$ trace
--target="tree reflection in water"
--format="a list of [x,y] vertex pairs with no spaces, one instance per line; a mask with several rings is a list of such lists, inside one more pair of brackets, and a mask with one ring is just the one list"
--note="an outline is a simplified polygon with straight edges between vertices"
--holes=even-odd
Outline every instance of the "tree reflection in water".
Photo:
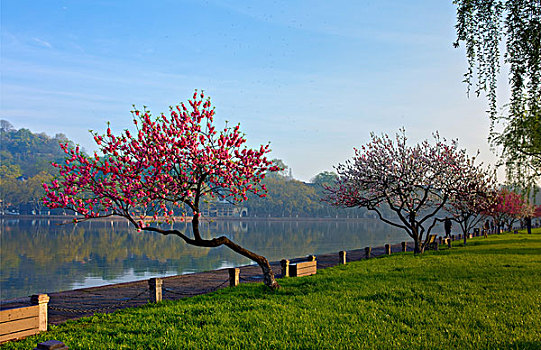
[[[35,293],[51,292],[125,281],[211,270],[219,268],[244,265],[252,262],[228,249],[216,248],[212,249],[187,246],[178,237],[166,236],[145,232],[138,233],[124,221],[92,221],[71,225],[58,225],[62,221],[46,220],[3,219],[1,223],[0,296],[2,300],[31,295]],[[228,221],[202,222],[201,234],[223,234],[249,249],[265,256],[271,261],[314,254],[334,252],[399,242],[408,238],[403,232],[373,219],[362,219],[354,221]],[[192,226],[179,223],[174,226],[190,234]]]

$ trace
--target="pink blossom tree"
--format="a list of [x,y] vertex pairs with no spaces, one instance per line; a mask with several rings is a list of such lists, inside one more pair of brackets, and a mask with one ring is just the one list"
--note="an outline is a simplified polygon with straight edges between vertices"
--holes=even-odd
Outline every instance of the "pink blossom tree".
[[503,228],[511,231],[514,223],[518,220],[523,217],[524,211],[524,207],[526,203],[521,195],[504,188],[498,190],[495,202],[484,211],[485,215],[491,216],[494,220],[498,229],[498,232]]
[[475,167],[475,157],[469,161],[469,165],[464,167],[462,175],[455,184],[455,189],[448,203],[445,208],[452,216],[454,221],[458,223],[463,233],[463,241],[466,246],[467,243],[467,234],[486,217],[483,213],[493,204],[496,198],[495,187],[496,180],[495,173],[488,170],[484,170],[480,165]]
[[[541,218],[541,205],[537,205],[536,207],[534,204],[534,209],[532,217],[532,219],[537,218]],[[531,229],[530,227],[530,232],[528,233],[531,233]],[[530,226],[531,224],[531,219],[530,221]],[[539,220],[538,223],[539,225]]]
[[537,218],[541,218],[541,205],[537,205],[536,207],[535,205],[535,209],[534,212],[533,217]]
[[378,136],[371,134],[371,142],[355,150],[355,157],[336,167],[338,179],[335,185],[328,187],[326,200],[335,205],[345,207],[364,207],[376,213],[383,222],[405,230],[415,243],[415,253],[422,253],[427,245],[430,232],[439,220],[436,216],[457,191],[457,185],[471,164],[464,150],[459,150],[456,140],[450,143],[435,134],[433,144],[425,141],[412,147],[407,145],[407,139],[403,128],[394,141],[388,135]]
[[[86,156],[79,147],[71,148],[67,145],[61,145],[67,155],[64,164],[53,164],[59,171],[59,176],[50,183],[44,185],[45,191],[44,204],[50,208],[67,208],[83,216],[84,220],[114,216],[124,217],[140,231],[157,232],[164,235],[176,235],[188,244],[201,247],[217,247],[225,245],[234,251],[256,262],[263,271],[265,285],[274,289],[279,287],[269,263],[266,258],[242,247],[224,236],[209,238],[202,237],[199,228],[201,203],[206,197],[217,198],[234,203],[246,200],[249,193],[264,197],[267,190],[261,182],[266,173],[281,170],[265,157],[270,150],[268,145],[253,149],[245,146],[246,139],[239,129],[239,125],[232,127],[226,125],[221,131],[213,125],[214,110],[209,99],[196,90],[191,101],[170,108],[169,117],[163,114],[154,119],[148,110],[132,110],[132,116],[136,131],[132,134],[128,129],[115,136],[110,128],[102,135],[92,132],[100,153],[94,152],[93,156]],[[166,229],[160,224],[173,222],[179,210],[192,217],[193,239],[176,229]],[[184,212],[187,207],[192,213]]]

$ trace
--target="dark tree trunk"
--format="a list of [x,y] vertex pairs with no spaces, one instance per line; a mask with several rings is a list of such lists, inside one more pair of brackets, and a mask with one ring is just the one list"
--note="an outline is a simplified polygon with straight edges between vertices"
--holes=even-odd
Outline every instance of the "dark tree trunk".
[[422,254],[424,250],[423,247],[422,237],[420,237],[417,229],[416,222],[416,215],[415,211],[413,211],[409,213],[409,220],[412,233],[412,237],[414,240],[415,245],[414,250],[414,254]]
[[260,267],[264,275],[263,281],[265,285],[272,289],[277,289],[280,287],[276,280],[273,272],[268,260],[263,256],[257,254],[242,247],[224,236],[209,240],[205,240],[201,238],[199,230],[199,216],[197,214],[193,216],[192,222],[192,226],[194,234],[194,240],[190,241],[185,241],[189,244],[205,247],[216,247],[224,245],[237,253],[246,257],[257,263]]
[[223,239],[225,245],[234,251],[256,262],[260,267],[263,273],[264,279],[263,281],[265,285],[272,289],[277,289],[280,287],[275,278],[274,274],[270,265],[268,261],[265,257],[252,252],[242,247],[225,237],[221,237],[218,239]]
[[414,250],[414,254],[421,254],[423,253],[422,244],[417,237],[416,239],[415,237],[414,241],[415,245]]

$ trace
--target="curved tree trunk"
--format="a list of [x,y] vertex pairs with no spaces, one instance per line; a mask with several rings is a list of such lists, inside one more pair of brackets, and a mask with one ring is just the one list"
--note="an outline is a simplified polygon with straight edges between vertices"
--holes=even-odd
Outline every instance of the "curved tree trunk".
[[244,248],[235,243],[224,236],[217,239],[223,240],[225,245],[234,251],[254,261],[259,265],[262,270],[264,278],[264,284],[272,289],[277,289],[280,287],[276,280],[273,272],[268,260],[263,256],[259,255]]
[[184,240],[189,244],[204,247],[216,247],[224,245],[237,253],[246,257],[257,263],[262,270],[264,278],[263,281],[265,285],[272,289],[277,289],[280,287],[276,280],[269,262],[266,258],[242,247],[224,236],[209,240],[202,239],[199,230],[199,217],[196,213],[192,220],[192,224],[194,235],[194,240]]
[[[185,243],[195,246],[211,248],[224,245],[236,252],[250,259],[255,262],[261,267],[264,277],[263,281],[265,285],[272,289],[278,289],[280,287],[276,280],[271,267],[267,259],[263,256],[257,254],[242,247],[224,236],[211,239],[203,239],[200,234],[199,227],[199,217],[197,213],[193,217],[192,223],[194,238],[191,238],[179,231],[174,229],[168,230],[161,229],[157,227],[147,226],[142,230],[156,232],[165,235],[176,235],[183,239]],[[129,216],[124,216],[131,222],[136,225],[135,220]]]

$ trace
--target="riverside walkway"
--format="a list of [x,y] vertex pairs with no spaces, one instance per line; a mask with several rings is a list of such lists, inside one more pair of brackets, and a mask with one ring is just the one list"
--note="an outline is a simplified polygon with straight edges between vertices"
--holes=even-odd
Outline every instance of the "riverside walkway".
[[[48,309],[49,324],[58,324],[66,321],[92,315],[96,313],[109,313],[124,308],[141,306],[147,304],[150,300],[148,280],[138,281],[58,292],[48,294],[50,298]],[[208,293],[229,286],[229,278],[228,269],[217,270],[169,277],[164,277],[162,286],[163,300],[175,300]],[[260,267],[256,265],[240,266],[240,283],[262,283],[263,278]],[[316,255],[318,269],[339,265],[339,253]],[[21,298],[16,300],[1,302],[0,309],[8,309],[30,305],[30,298]],[[347,251],[347,261],[355,261],[365,259],[365,249],[360,249]],[[280,262],[272,262],[271,266],[277,279],[282,277]],[[385,254],[385,247],[374,247],[371,251],[371,257],[377,257]],[[401,244],[391,245],[391,250],[394,254],[402,250]],[[413,250],[413,242],[408,242],[407,251]],[[292,263],[307,259],[305,258],[289,259]]]

